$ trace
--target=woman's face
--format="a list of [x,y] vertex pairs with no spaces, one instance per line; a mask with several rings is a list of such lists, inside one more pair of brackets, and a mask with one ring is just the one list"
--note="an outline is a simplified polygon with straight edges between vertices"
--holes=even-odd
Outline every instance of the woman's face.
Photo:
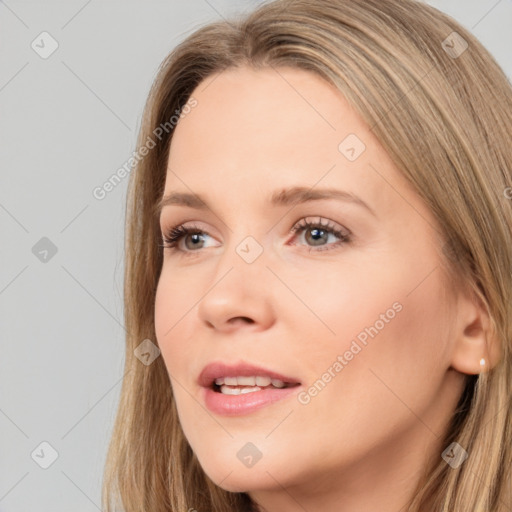
[[[175,198],[162,207],[161,228],[164,235],[179,224],[194,230],[164,251],[163,266],[157,289],[155,318],[157,338],[171,381],[182,428],[205,473],[220,486],[230,491],[247,491],[260,499],[285,487],[295,498],[308,487],[323,492],[343,481],[351,490],[371,485],[373,475],[387,475],[399,484],[415,478],[429,450],[441,457],[440,436],[462,390],[462,376],[449,367],[452,344],[451,296],[441,275],[439,234],[431,213],[399,173],[371,131],[337,91],[314,74],[290,68],[259,70],[239,67],[211,77],[191,94],[198,103],[177,125],[171,144],[164,194],[191,194],[193,199]],[[213,378],[227,378],[222,392],[213,389]],[[276,374],[289,384],[269,381]]]

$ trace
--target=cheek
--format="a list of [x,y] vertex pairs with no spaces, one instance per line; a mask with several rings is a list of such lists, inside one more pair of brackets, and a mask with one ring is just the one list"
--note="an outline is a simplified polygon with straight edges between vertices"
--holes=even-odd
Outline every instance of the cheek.
[[[298,338],[294,346],[294,356],[303,362],[303,368],[311,384],[318,379],[329,381],[329,375],[321,376],[330,371],[345,377],[331,378],[330,388],[334,388],[343,381],[344,394],[355,385],[364,390],[373,385],[377,390],[386,388],[377,376],[402,390],[410,399],[423,395],[425,389],[434,390],[434,379],[441,379],[446,369],[448,348],[450,344],[451,320],[439,268],[429,275],[427,270],[435,267],[435,260],[417,261],[411,257],[407,266],[398,258],[386,258],[381,255],[353,265],[347,272],[347,264],[340,269],[333,267],[316,278],[305,272],[300,273],[308,279],[292,281],[294,293],[303,300],[307,308],[296,301],[280,310],[287,315],[285,322],[293,326]],[[368,398],[356,393],[357,398],[368,402]]]
[[155,325],[155,331],[161,350],[165,350],[167,344],[167,340],[175,328],[176,319],[175,316],[176,306],[175,295],[170,288],[166,280],[161,277],[157,287],[155,298],[155,315],[154,319]]
[[161,279],[158,285],[155,298],[155,331],[162,358],[169,376],[173,394],[176,404],[180,423],[185,432],[189,433],[194,427],[188,423],[191,416],[195,418],[194,405],[189,394],[192,390],[190,382],[192,363],[196,358],[198,348],[194,346],[192,331],[188,326],[191,320],[187,321],[187,315],[192,315],[194,311],[189,311],[198,298],[188,300],[177,286],[169,279]]
[[[320,273],[302,271],[299,278],[293,280],[293,276],[286,276],[285,282],[293,284],[293,291],[297,298],[290,296],[281,302],[280,315],[284,323],[292,329],[297,339],[293,344],[293,351],[305,365],[306,374],[313,372],[317,374],[336,360],[337,356],[349,351],[346,356],[351,360],[365,360],[365,352],[372,340],[385,338],[392,324],[400,323],[404,315],[404,289],[410,290],[401,280],[397,280],[388,272],[386,282],[382,278],[382,266],[367,265],[362,262],[357,269],[354,264],[348,271],[346,265],[331,266]],[[392,268],[384,262],[383,267]],[[353,355],[357,352],[357,358]]]
[[[323,318],[336,334],[326,335],[308,336],[299,350],[299,356],[308,371],[308,387],[301,399],[309,416],[324,417],[325,435],[338,431],[340,425],[360,425],[359,433],[368,427],[367,440],[376,434],[370,433],[377,418],[390,429],[399,424],[415,420],[410,411],[420,414],[430,406],[435,398],[449,364],[448,351],[451,329],[449,313],[438,274],[433,274],[415,290],[416,276],[413,271],[409,276],[393,279],[389,273],[387,283],[382,278],[375,289],[373,276],[360,278],[358,288],[349,282],[347,289],[356,292],[342,294],[334,284],[329,290],[329,294],[337,297],[335,306],[328,302],[324,307]],[[302,332],[307,332],[307,324]]]
[[180,283],[170,279],[163,273],[157,287],[155,299],[155,332],[164,361],[169,372],[174,375],[179,371],[182,362],[186,360],[187,355],[193,348],[187,340],[191,339],[188,327],[190,323],[187,319],[187,315],[192,315],[194,311],[189,311],[198,298],[187,297],[187,293]]
[[[359,354],[351,359],[381,364],[384,359],[392,366],[399,361],[409,361],[409,365],[427,365],[431,362],[439,362],[447,342],[451,319],[439,267],[429,274],[428,270],[435,267],[435,258],[417,262],[411,255],[406,266],[402,260],[390,254],[376,254],[352,264],[347,263],[339,268],[333,266],[319,275],[302,271],[302,279],[291,280],[294,293],[303,300],[304,308],[297,300],[289,299],[290,306],[283,308],[289,315],[287,320],[297,333],[304,333],[301,337],[304,348],[304,360],[309,361],[306,356],[321,360],[325,356],[331,358],[351,349]],[[299,308],[304,314],[297,314]],[[357,344],[361,349],[358,353]]]

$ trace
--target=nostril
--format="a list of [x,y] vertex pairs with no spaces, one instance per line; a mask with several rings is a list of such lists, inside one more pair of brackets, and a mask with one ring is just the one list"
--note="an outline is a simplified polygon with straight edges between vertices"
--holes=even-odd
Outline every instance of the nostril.
[[237,322],[242,321],[245,323],[250,323],[251,325],[255,321],[248,317],[244,317],[242,316],[240,317],[236,317],[229,320],[230,323],[239,323]]

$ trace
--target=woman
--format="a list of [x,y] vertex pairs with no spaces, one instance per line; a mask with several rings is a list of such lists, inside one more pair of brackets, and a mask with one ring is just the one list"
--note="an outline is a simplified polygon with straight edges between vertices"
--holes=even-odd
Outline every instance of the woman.
[[510,510],[512,326],[511,293],[512,88],[494,59],[469,32],[435,8],[410,0],[279,0],[263,5],[243,19],[210,24],[188,37],[163,62],[147,103],[138,143],[143,156],[131,178],[127,208],[125,312],[127,331],[126,374],[105,472],[104,509],[134,511],[407,511],[504,512]]

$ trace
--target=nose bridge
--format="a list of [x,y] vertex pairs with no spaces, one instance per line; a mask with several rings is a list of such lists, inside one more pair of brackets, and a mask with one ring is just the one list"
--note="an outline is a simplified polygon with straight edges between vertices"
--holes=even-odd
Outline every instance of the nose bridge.
[[223,268],[226,266],[234,266],[242,275],[246,273],[250,275],[254,273],[266,271],[265,266],[265,261],[267,260],[269,247],[269,239],[268,226],[264,216],[260,216],[256,214],[257,209],[260,205],[239,204],[234,210],[233,216],[229,218],[228,231],[224,243],[224,251],[220,257],[219,266]]
[[271,288],[266,284],[267,274],[271,274],[266,267],[266,255],[263,245],[253,235],[238,236],[238,242],[234,230],[231,234],[231,241],[225,246],[225,250],[219,255],[211,281],[204,296],[199,305],[199,315],[201,320],[219,329],[231,329],[235,327],[231,320],[235,318],[243,318],[251,322],[267,326],[271,324],[273,310]]
[[265,278],[265,274],[269,272],[266,267],[268,252],[268,248],[263,247],[263,243],[258,240],[252,235],[238,236],[232,231],[231,239],[223,252],[218,259],[214,282],[216,282],[224,276],[234,282],[240,295],[246,292],[252,295]]
[[251,266],[256,262],[260,260],[258,267],[260,267],[263,259],[261,257],[265,251],[265,249],[262,242],[258,241],[254,236],[248,235],[241,240],[235,247],[235,251],[240,258],[246,265]]

